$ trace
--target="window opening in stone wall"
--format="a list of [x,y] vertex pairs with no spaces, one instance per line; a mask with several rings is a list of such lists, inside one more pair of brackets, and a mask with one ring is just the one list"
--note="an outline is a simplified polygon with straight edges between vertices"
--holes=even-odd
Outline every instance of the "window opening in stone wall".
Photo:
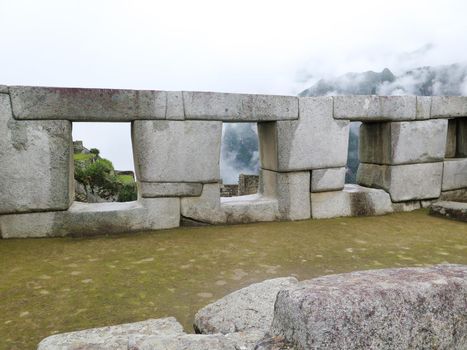
[[221,189],[221,197],[228,197],[254,194],[258,192],[259,174],[260,163],[259,156],[257,123],[223,123],[221,148],[220,169],[222,182]]
[[359,129],[362,122],[351,122],[350,125],[349,137],[348,152],[345,181],[346,184],[357,184],[357,173],[359,162]]
[[75,195],[75,201],[90,203],[111,202],[125,202],[137,200],[137,188],[135,180],[131,138],[131,123],[73,123],[73,147]]

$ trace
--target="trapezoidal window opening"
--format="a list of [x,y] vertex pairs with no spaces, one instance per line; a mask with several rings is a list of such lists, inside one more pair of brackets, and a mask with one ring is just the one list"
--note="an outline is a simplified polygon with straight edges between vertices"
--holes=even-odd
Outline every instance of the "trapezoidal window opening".
[[257,128],[257,123],[223,123],[221,149],[220,166],[220,170],[222,182],[221,187],[221,197],[227,197],[249,195],[258,193],[260,163],[259,154],[259,144]]
[[361,122],[350,122],[349,135],[348,152],[346,168],[345,181],[346,184],[357,184],[357,172],[359,164],[359,131]]
[[131,141],[131,123],[113,123],[73,122],[73,146],[75,201],[89,203],[114,202],[127,202],[137,200],[137,189],[134,168],[133,155]]

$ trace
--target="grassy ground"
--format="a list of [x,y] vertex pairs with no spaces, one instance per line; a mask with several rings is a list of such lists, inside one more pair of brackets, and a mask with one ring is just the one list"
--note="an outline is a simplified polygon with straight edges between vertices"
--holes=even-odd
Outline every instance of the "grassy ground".
[[187,228],[146,233],[88,239],[29,239],[0,241],[0,349],[33,349],[42,338],[55,333],[173,315],[190,331],[194,313],[202,306],[248,284],[269,278],[291,275],[306,279],[322,275],[365,269],[406,266],[420,266],[447,262],[467,264],[467,224],[428,216],[425,210],[379,217],[330,219],[217,227]]

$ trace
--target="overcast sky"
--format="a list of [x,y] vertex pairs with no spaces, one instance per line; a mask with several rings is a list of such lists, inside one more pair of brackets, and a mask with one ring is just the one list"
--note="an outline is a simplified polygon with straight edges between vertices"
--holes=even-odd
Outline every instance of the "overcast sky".
[[[218,1],[68,0],[0,0],[0,84],[178,90],[200,90],[255,93],[296,94],[320,78],[338,75],[351,71],[382,70],[385,66],[396,72],[417,66],[447,64],[467,61],[467,0],[421,1],[400,0],[384,1],[370,0],[355,1],[271,1]],[[119,169],[132,169],[129,124],[81,125],[74,126],[74,136],[85,141],[86,146],[100,148],[104,157],[110,158]]]

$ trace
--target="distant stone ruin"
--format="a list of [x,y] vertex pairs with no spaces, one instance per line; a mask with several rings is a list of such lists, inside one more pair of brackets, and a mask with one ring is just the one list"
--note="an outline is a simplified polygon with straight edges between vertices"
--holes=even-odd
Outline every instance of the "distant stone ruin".
[[[282,220],[297,220],[357,215],[378,215],[428,206],[436,199],[448,200],[467,196],[467,97],[370,96],[305,97],[175,91],[150,91],[0,86],[0,233],[3,238],[102,234],[171,228],[179,226],[182,218],[205,224],[224,224]],[[123,203],[74,203],[73,169],[72,122],[96,122],[129,122],[132,126],[132,140],[138,191],[138,201]],[[257,194],[225,198],[220,197],[221,182],[219,165],[222,122],[258,122],[261,170]],[[350,121],[360,121],[360,163],[357,176],[358,185],[344,185]]]
[[221,193],[221,197],[228,197],[241,196],[255,194],[258,192],[259,184],[259,175],[240,174],[238,184],[222,184],[220,189]]

